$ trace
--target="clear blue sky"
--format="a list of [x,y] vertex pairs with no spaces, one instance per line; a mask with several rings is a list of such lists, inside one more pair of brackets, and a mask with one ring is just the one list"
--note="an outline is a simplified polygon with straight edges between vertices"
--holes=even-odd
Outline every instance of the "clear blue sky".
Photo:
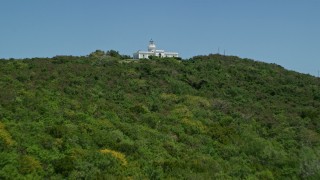
[[143,0],[1,0],[0,7],[0,58],[51,57],[57,55],[86,55],[97,49],[106,50],[112,49],[117,50],[122,54],[132,55],[134,51],[146,49],[148,41],[152,38],[160,49],[179,52],[183,59],[202,54],[217,53],[219,46],[221,54],[225,48],[227,55],[234,55],[282,65],[288,69],[315,75],[320,68],[320,0],[163,0],[159,1]]

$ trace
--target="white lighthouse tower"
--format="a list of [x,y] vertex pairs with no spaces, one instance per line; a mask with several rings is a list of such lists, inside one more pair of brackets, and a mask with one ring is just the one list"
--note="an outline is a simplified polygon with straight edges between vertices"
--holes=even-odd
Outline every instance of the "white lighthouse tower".
[[155,52],[156,50],[156,45],[155,45],[153,40],[152,39],[149,41],[148,52]]

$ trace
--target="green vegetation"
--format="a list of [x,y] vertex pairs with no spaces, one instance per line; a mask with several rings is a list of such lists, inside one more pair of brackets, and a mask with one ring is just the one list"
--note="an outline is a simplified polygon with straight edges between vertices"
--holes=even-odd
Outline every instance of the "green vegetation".
[[231,56],[212,55],[192,57],[189,61],[169,58],[146,60],[129,60],[114,50],[106,52],[97,51],[86,57],[62,56],[51,58],[39,58],[20,60],[0,60],[0,179],[119,179],[285,179],[320,179],[320,82],[319,78],[286,70],[279,66]]

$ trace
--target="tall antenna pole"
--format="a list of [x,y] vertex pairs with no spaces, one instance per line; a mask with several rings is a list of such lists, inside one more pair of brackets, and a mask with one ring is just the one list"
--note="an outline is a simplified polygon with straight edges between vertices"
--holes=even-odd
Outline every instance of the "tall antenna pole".
[[224,57],[225,55],[225,49],[224,51]]
[[218,47],[218,54],[220,54],[220,47]]
[[[320,71],[318,69],[317,79],[316,83],[317,85],[317,89],[316,96],[318,97],[320,94],[320,77],[319,77],[320,75]],[[315,99],[314,97],[313,102],[313,107],[314,105],[316,100]]]
[[[318,78],[317,76],[318,84],[318,89],[317,96],[319,96],[320,94],[320,70],[318,70]],[[314,98],[313,103],[315,100]]]

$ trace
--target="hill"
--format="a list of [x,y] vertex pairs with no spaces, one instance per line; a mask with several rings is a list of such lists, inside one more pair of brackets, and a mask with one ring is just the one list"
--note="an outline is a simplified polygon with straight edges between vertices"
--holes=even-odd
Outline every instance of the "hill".
[[280,66],[231,56],[211,55],[194,57],[189,60],[180,60],[167,58],[147,60],[126,60],[120,57],[104,55],[103,51],[101,56],[90,55],[85,57],[59,56],[52,58],[40,58],[0,61],[0,179],[17,179],[21,178],[42,179],[80,178],[93,179],[99,178],[150,179],[295,179],[320,179],[320,82],[319,78],[286,70]]

